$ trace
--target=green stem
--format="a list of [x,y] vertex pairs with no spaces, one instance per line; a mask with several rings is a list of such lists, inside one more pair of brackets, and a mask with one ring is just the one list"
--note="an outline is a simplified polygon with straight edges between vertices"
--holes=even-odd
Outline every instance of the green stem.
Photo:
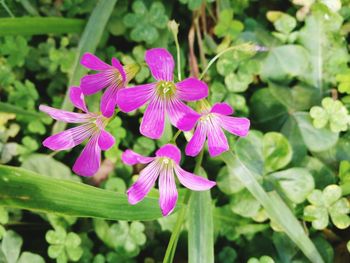
[[253,51],[253,45],[249,43],[245,43],[243,44],[242,44],[230,47],[218,53],[215,57],[211,59],[206,67],[200,76],[199,79],[202,79],[209,69],[218,58],[224,54],[231,51],[236,50],[249,51]]
[[180,52],[180,48],[177,35],[175,36],[174,34],[175,46],[176,44],[177,58],[177,66],[178,80],[180,81],[182,80],[181,73],[181,65]]
[[170,142],[170,143],[174,143],[175,145],[177,137],[181,134],[181,130],[178,130],[173,137]]
[[[190,190],[186,190],[185,197],[184,195],[183,205],[180,211],[179,212],[176,223],[171,235],[166,252],[165,257],[164,255],[163,263],[169,263],[173,262],[173,260],[175,253],[182,226],[187,210],[187,205],[192,193]],[[194,171],[195,174],[198,173],[202,163],[204,153],[203,149],[198,156],[197,155]]]
[[10,10],[5,2],[5,0],[0,0],[0,3],[8,14],[13,18],[15,17],[11,10]]

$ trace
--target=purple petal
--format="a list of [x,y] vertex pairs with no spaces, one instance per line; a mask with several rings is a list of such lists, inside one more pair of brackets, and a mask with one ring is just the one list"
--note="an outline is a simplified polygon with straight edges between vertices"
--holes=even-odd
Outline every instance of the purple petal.
[[222,116],[222,115],[217,117],[220,119],[220,126],[229,132],[238,136],[245,136],[247,135],[249,131],[250,123],[249,119],[245,118],[241,118],[228,116]]
[[191,139],[187,145],[185,151],[186,155],[191,156],[197,156],[199,154],[203,147],[206,139],[207,132],[206,127],[203,123],[199,123],[197,126],[195,131]]
[[175,168],[175,172],[181,184],[188,188],[192,190],[199,191],[208,190],[214,186],[216,185],[216,183],[207,179],[186,171],[181,168],[180,166],[176,166]]
[[140,175],[136,182],[127,190],[128,200],[129,203],[133,205],[141,201],[149,192],[154,185],[157,178],[160,172],[161,167],[158,162],[155,161],[150,163],[147,167],[140,172]]
[[81,143],[86,139],[90,137],[94,131],[95,124],[84,124],[61,132],[53,135],[47,138],[43,141],[43,145],[48,148],[55,151],[60,150],[65,150],[70,149]]
[[151,84],[147,84],[133,87],[129,88],[124,88],[119,91],[117,95],[117,104],[120,109],[124,112],[129,112],[134,110],[137,109],[143,105],[148,101],[149,101],[154,93],[154,89],[155,85],[154,83],[149,83]]
[[207,122],[207,131],[208,143],[209,153],[211,157],[213,157],[217,156],[226,151],[230,148],[228,144],[227,139],[219,123],[217,122],[221,120],[212,118],[210,122]]
[[89,69],[97,71],[101,71],[106,70],[111,68],[112,67],[101,60],[96,56],[90,53],[85,53],[82,57],[80,63],[85,67]]
[[145,54],[145,60],[148,65],[153,76],[156,80],[171,81],[173,80],[174,61],[173,57],[166,49],[162,48],[152,48],[154,49],[147,50]]
[[126,80],[126,74],[124,69],[122,65],[118,59],[114,58],[112,58],[112,66],[116,68],[119,72],[121,75],[123,84]]
[[216,113],[224,115],[230,115],[234,112],[232,107],[227,103],[218,103],[214,104],[210,112],[212,113]]
[[83,176],[93,176],[98,170],[100,166],[101,158],[101,150],[98,144],[98,135],[94,135],[90,140],[84,148],[80,155],[76,161],[73,167],[73,171],[77,174]]
[[115,111],[115,110],[117,103],[117,94],[120,89],[118,86],[113,85],[109,87],[108,87],[102,96],[100,104],[101,111],[104,116],[108,118],[112,117]]
[[159,203],[162,211],[162,215],[165,216],[169,215],[174,209],[175,208],[178,196],[175,181],[173,168],[171,166],[167,166],[165,169],[160,172],[159,183]]
[[206,83],[195,78],[191,77],[180,82],[176,83],[177,90],[179,97],[181,100],[190,101],[196,101],[200,99],[202,99],[208,96],[208,87]]
[[101,149],[105,151],[109,149],[115,144],[115,140],[113,136],[108,132],[104,130],[101,130],[99,136],[98,140],[98,144]]
[[75,107],[80,109],[85,112],[88,112],[87,108],[85,103],[84,96],[80,87],[71,87],[70,90],[70,99],[73,104]]
[[39,105],[39,110],[48,114],[54,119],[65,122],[70,123],[79,123],[88,122],[91,118],[90,114],[80,113],[70,112],[58,109],[43,105]]
[[174,160],[178,165],[181,159],[181,153],[178,147],[172,144],[167,144],[163,146],[156,151],[156,156],[159,157],[167,157],[173,160]]
[[157,139],[161,137],[163,133],[165,122],[165,108],[164,101],[160,99],[156,98],[154,98],[150,103],[147,108],[145,112],[140,126],[140,130],[141,134],[145,136],[153,139]]
[[[193,110],[193,109],[186,105],[181,101],[175,98],[170,101],[167,102],[167,110],[170,121],[174,126],[181,130],[186,131],[191,130],[193,127],[195,119],[197,119],[201,116]],[[186,120],[185,116],[187,116]]]
[[127,149],[124,153],[123,151],[122,158],[121,156],[123,162],[128,165],[134,165],[139,163],[146,164],[154,160],[154,158],[152,157],[146,157],[139,154],[129,149]]
[[104,71],[99,73],[88,75],[85,76],[81,79],[80,86],[82,90],[85,95],[90,95],[94,94],[107,87],[113,84],[117,86],[118,79],[114,76],[113,75],[113,71],[109,70],[108,71]]

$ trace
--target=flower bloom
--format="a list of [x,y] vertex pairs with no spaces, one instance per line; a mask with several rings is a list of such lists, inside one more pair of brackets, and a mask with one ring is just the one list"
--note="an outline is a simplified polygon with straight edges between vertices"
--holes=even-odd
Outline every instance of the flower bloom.
[[90,113],[87,108],[84,99],[83,93],[79,87],[70,87],[70,98],[75,107],[80,109],[85,113],[80,113],[70,112],[42,105],[40,105],[39,109],[48,114],[54,119],[69,123],[80,123],[81,125],[69,129],[46,138],[43,142],[44,146],[54,151],[70,149],[81,143],[87,139],[89,140],[85,147],[73,166],[73,170],[76,174],[84,176],[91,176],[95,174],[100,166],[101,150],[107,150],[114,145],[115,141],[113,136],[108,132],[104,130],[108,120],[107,118],[100,114]]
[[176,204],[178,196],[174,175],[175,172],[181,184],[192,190],[198,191],[207,190],[213,187],[217,183],[183,170],[179,165],[181,158],[181,152],[175,145],[167,144],[158,149],[155,157],[145,157],[130,150],[126,150],[122,155],[122,159],[125,164],[132,165],[139,163],[148,164],[140,173],[138,180],[127,190],[128,200],[130,204],[135,204],[141,201],[148,193],[154,184],[159,175],[159,193],[160,195],[159,202],[163,216],[169,215],[173,210]]
[[174,60],[172,56],[166,49],[160,48],[156,48],[146,51],[145,60],[148,65],[153,76],[157,81],[153,83],[123,89],[118,92],[117,102],[120,109],[125,112],[129,112],[139,108],[148,102],[150,102],[145,112],[140,128],[141,134],[150,138],[157,139],[161,137],[163,133],[166,113],[169,117],[170,121],[174,126],[178,127],[178,121],[186,114],[196,113],[182,101],[195,101],[207,97],[208,93],[208,87],[204,82],[192,77],[176,83],[173,80]]
[[125,86],[128,81],[134,76],[136,72],[138,67],[135,65],[128,65],[123,67],[119,60],[115,58],[112,58],[112,65],[108,65],[97,57],[90,53],[86,53],[82,56],[81,63],[84,67],[93,70],[98,71],[98,73],[84,76],[81,80],[80,86],[84,95],[91,95],[105,88],[107,88],[101,98],[101,106],[100,106],[102,114],[106,117],[111,117],[114,113],[116,105],[116,100],[118,91]]
[[200,114],[195,117],[192,114],[184,117],[180,122],[187,123],[180,126],[192,127],[196,126],[193,136],[187,145],[185,151],[188,156],[195,156],[199,154],[204,145],[206,139],[207,137],[209,153],[211,157],[217,156],[229,149],[229,146],[225,135],[223,129],[235,135],[242,136],[246,136],[249,130],[250,124],[250,119],[227,116],[233,114],[233,109],[226,103],[216,103],[211,109],[207,108]]

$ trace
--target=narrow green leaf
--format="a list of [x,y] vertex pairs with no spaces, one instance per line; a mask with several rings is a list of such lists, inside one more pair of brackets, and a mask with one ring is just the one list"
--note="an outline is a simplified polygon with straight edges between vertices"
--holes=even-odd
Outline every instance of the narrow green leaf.
[[[75,60],[70,76],[69,81],[69,86],[75,85],[79,85],[80,80],[86,72],[86,69],[79,63],[81,58],[84,53],[89,52],[93,53],[96,49],[99,43],[105,29],[108,20],[114,8],[114,6],[117,0],[100,0],[97,4],[92,13],[87,23],[82,36],[79,43]],[[61,108],[68,111],[73,109],[73,106],[70,101],[69,96],[69,90],[68,88]],[[53,128],[52,133],[57,133],[64,130],[66,126],[66,123],[60,122],[56,122]]]
[[39,175],[30,171],[15,167],[0,165],[0,206],[5,206],[57,214],[69,216],[102,218],[112,220],[151,220],[161,217],[158,200],[154,198],[145,198],[142,202],[137,205],[130,205],[125,194],[118,193],[93,187],[88,185],[62,179],[57,179],[46,176]]
[[13,35],[38,35],[51,34],[78,33],[82,32],[84,27],[85,21],[81,19],[66,18],[60,17],[20,17],[16,18],[0,18],[0,36]]
[[[193,192],[189,203],[188,218],[189,222],[188,237],[188,262],[205,262],[209,263],[214,262],[214,233],[213,220],[212,205],[210,191],[202,191],[200,192]],[[198,174],[207,177],[205,172],[202,168]]]
[[241,162],[240,158],[236,156],[231,152],[227,152],[221,156],[230,170],[235,170],[235,176],[237,176],[249,191],[261,204],[265,209],[270,218],[271,219],[280,226],[289,237],[300,249],[311,262],[316,263],[323,263],[323,260],[316,248],[304,231],[301,225],[290,210],[281,199],[279,195],[274,192],[267,193],[257,180],[258,175],[257,175]]
[[0,112],[13,113],[17,115],[21,115],[27,117],[36,118],[34,119],[41,118],[46,115],[44,115],[38,112],[32,112],[10,104],[8,103],[0,102]]

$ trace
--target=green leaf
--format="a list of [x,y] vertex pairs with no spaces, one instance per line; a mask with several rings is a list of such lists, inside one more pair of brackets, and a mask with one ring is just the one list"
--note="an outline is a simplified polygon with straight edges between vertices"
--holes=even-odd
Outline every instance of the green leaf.
[[125,194],[117,193],[70,181],[42,176],[23,169],[1,165],[0,172],[2,175],[0,179],[0,206],[7,206],[25,209],[70,216],[103,218],[113,220],[151,220],[161,217],[157,199],[153,198],[146,198],[137,205],[130,205]]
[[68,179],[77,181],[81,181],[79,177],[74,177],[72,176],[70,168],[62,163],[52,158],[51,156],[43,154],[32,154],[28,156],[27,156],[22,163],[22,167],[28,170],[30,170],[39,174],[46,175],[54,178],[61,179]]
[[218,186],[221,191],[226,194],[229,195],[236,193],[242,190],[244,187],[237,177],[234,173],[234,170],[228,170],[227,166],[226,166],[219,170],[218,176],[216,180]]
[[[68,87],[80,84],[80,80],[86,72],[86,69],[80,65],[80,60],[83,54],[87,52],[91,52],[93,53],[96,49],[102,37],[105,27],[112,12],[115,4],[118,0],[101,0],[97,2],[97,3],[86,25],[83,33],[79,42],[79,43],[74,63],[70,76]],[[61,109],[69,111],[73,109],[73,106],[70,101],[69,96],[69,89],[67,89]],[[53,128],[52,134],[57,133],[64,130],[66,123],[60,122],[56,122]]]
[[312,262],[324,262],[314,245],[305,233],[299,222],[278,195],[274,192],[267,193],[256,179],[255,170],[251,171],[248,166],[245,166],[240,157],[237,150],[241,147],[237,142],[235,149],[237,156],[235,156],[230,152],[222,154],[222,158],[229,168],[230,169],[237,169],[236,167],[240,168],[240,173],[237,173],[237,176],[249,191],[260,203],[265,209],[270,219],[277,223],[289,237]]
[[283,171],[273,173],[268,175],[268,176],[273,178],[277,180],[277,184],[281,189],[288,199],[295,203],[301,203],[305,200],[308,195],[314,188],[314,181],[312,176],[307,169],[294,167]]
[[[188,218],[188,222],[190,227],[188,229],[188,258],[189,262],[203,262],[214,263],[214,231],[213,222],[212,201],[210,191],[202,191],[200,192],[193,192],[189,203]],[[205,172],[202,168],[198,174],[204,177],[208,177]]]
[[338,139],[339,133],[334,133],[329,130],[325,129],[318,129],[313,126],[311,120],[310,116],[306,113],[301,112],[293,113],[293,116],[297,122],[302,137],[305,144],[309,150],[316,152],[324,151],[330,148],[336,144]]
[[266,173],[278,170],[284,167],[291,161],[292,155],[292,149],[288,141],[282,134],[275,132],[270,132],[265,134],[263,138],[263,147],[264,165],[264,169]]
[[23,241],[21,237],[18,234],[11,230],[7,231],[2,241],[1,246],[2,251],[5,256],[7,260],[7,263],[16,263],[18,258],[20,254],[21,248]]
[[68,18],[58,17],[18,17],[14,18],[0,18],[0,36],[13,35],[38,35],[55,34],[78,33],[82,32],[84,27],[85,21],[81,19]]
[[27,252],[23,252],[20,257],[17,263],[45,263],[44,259],[39,255],[33,253]]
[[247,189],[245,189],[235,194],[231,197],[230,203],[230,207],[234,213],[244,217],[252,217],[256,216],[258,212],[261,207],[260,203],[255,199]]
[[272,80],[273,81],[284,81],[303,74],[307,71],[309,62],[307,58],[308,58],[308,54],[306,50],[302,46],[296,45],[286,45],[281,47],[272,48],[265,59],[262,64],[261,69],[260,75],[264,81]]
[[29,111],[24,109],[20,107],[14,106],[14,105],[2,102],[0,102],[0,110],[1,112],[12,113],[26,117],[28,117],[34,119],[39,119],[45,117],[45,115],[41,113],[37,112]]

